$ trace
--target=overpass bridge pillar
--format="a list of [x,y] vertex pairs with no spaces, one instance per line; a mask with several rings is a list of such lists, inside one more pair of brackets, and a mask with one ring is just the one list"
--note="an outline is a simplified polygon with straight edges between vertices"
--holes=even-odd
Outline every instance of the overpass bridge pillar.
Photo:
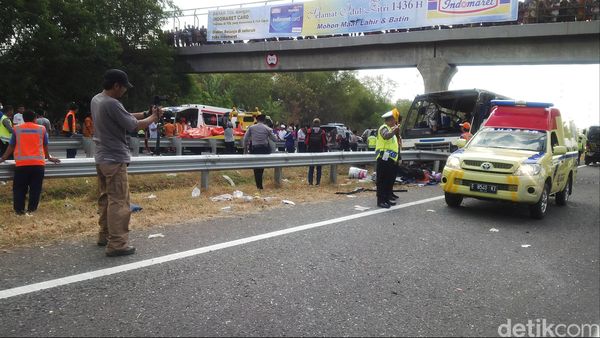
[[450,65],[442,58],[433,58],[422,59],[417,66],[417,68],[422,76],[424,81],[424,91],[427,93],[447,90],[452,77],[456,74],[457,70],[456,66]]

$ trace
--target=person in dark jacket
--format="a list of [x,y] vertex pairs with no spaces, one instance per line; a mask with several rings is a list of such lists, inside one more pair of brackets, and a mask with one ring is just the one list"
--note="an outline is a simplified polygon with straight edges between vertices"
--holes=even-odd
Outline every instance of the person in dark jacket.
[[[305,141],[307,152],[317,153],[324,152],[327,144],[325,132],[320,126],[321,122],[317,117],[313,121],[313,127],[308,129]],[[308,184],[313,186],[313,178],[315,166],[309,166],[308,175]],[[322,166],[318,165],[320,166],[316,166],[316,186],[320,185],[320,183],[322,172]]]

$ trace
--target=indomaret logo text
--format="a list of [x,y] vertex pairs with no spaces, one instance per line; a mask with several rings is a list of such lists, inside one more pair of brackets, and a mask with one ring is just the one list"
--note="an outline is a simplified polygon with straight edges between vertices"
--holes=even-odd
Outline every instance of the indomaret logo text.
[[482,12],[493,8],[497,7],[499,3],[499,0],[440,0],[438,3],[438,11],[440,12],[454,14],[465,14]]

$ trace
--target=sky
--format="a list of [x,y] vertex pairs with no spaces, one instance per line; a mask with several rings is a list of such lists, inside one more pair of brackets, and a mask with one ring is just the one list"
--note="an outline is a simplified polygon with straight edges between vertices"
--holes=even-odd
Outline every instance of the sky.
[[[475,88],[484,89],[516,99],[527,101],[550,102],[560,109],[564,120],[573,120],[579,128],[584,129],[591,125],[600,125],[600,64],[592,65],[533,65],[511,66],[463,66],[459,67],[449,86],[450,90]],[[359,70],[359,77],[374,76],[381,76],[395,82],[395,90],[390,98],[394,102],[399,99],[407,99],[412,100],[416,95],[424,93],[423,79],[416,68],[400,68],[397,69]],[[183,10],[186,9],[203,8],[259,2],[255,0],[173,0],[176,6]],[[193,17],[179,19],[179,28],[186,24],[194,24]],[[206,16],[199,16],[199,25],[206,25]],[[171,20],[164,25],[166,29],[172,29],[175,22]],[[288,3],[292,0],[282,0],[271,3]],[[204,12],[207,10],[198,10],[197,13]],[[293,2],[303,2],[297,0]]]

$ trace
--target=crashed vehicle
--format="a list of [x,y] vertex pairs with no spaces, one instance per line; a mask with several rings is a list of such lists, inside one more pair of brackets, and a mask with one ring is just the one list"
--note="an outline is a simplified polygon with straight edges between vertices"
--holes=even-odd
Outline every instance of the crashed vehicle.
[[457,144],[460,148],[448,158],[442,174],[441,186],[445,193],[445,201],[449,207],[460,207],[464,197],[528,204],[530,213],[533,218],[540,219],[545,216],[550,196],[554,195],[557,205],[564,206],[573,192],[573,185],[577,171],[577,159],[576,130],[573,124],[563,124],[559,110],[547,103],[525,102],[516,102],[512,100],[491,101],[495,106],[482,129],[477,132],[470,141],[458,140]]
[[470,132],[474,134],[485,120],[489,117],[492,107],[491,101],[498,99],[508,99],[508,97],[484,90],[478,89],[470,89],[468,90],[457,90],[429,93],[416,96],[401,126],[402,147],[410,149],[431,150],[441,149],[447,151],[456,149],[453,144],[460,138],[461,132],[460,123],[469,122],[471,126]]

